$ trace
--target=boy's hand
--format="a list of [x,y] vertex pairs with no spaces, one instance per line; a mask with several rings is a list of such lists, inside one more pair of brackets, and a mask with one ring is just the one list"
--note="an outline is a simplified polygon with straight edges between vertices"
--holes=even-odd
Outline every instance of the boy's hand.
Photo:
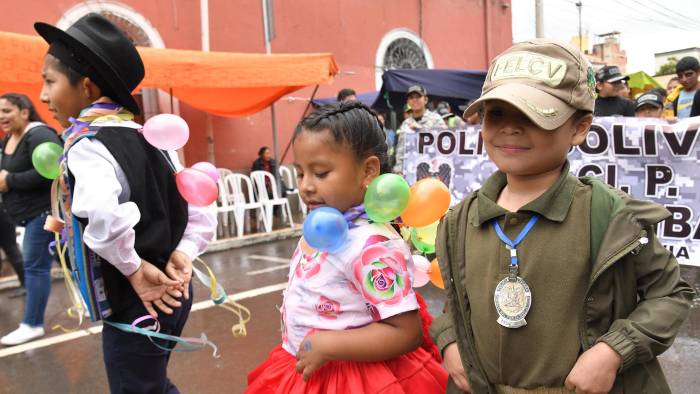
[[[165,272],[170,279],[176,280],[181,282],[182,286],[177,289],[184,295],[185,299],[189,299],[189,285],[192,275],[192,260],[185,253],[175,250],[171,254],[165,268]],[[169,291],[169,295],[174,295],[179,293]]]
[[443,360],[445,368],[448,372],[457,386],[461,389],[468,393],[472,392],[466,373],[463,366],[457,343],[452,343],[446,347],[443,353]]
[[312,373],[330,360],[325,350],[326,348],[326,342],[324,338],[323,332],[318,332],[305,338],[302,342],[299,351],[296,356],[297,361],[296,366],[296,371],[302,373],[304,381],[308,381]]
[[622,359],[620,355],[606,343],[600,342],[584,353],[580,356],[565,381],[565,387],[569,390],[575,391],[578,394],[589,394],[608,393],[612,388],[616,377],[617,371],[622,363]]
[[169,287],[181,286],[182,282],[168,278],[162,271],[147,261],[142,260],[139,269],[127,278],[144,305],[149,314],[154,318],[158,317],[154,305],[167,314],[172,314],[173,310],[169,306],[176,308],[180,306],[180,302],[170,296],[166,292]]

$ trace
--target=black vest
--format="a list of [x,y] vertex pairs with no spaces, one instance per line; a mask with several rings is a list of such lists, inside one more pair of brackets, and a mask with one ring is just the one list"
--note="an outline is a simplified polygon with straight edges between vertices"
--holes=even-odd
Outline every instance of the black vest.
[[[121,127],[102,127],[93,138],[99,140],[109,151],[123,170],[130,188],[130,201],[136,204],[142,217],[135,227],[135,250],[141,258],[164,270],[170,255],[175,249],[183,236],[188,220],[188,206],[177,189],[174,173],[163,153],[148,143],[140,133],[133,129]],[[105,263],[102,267],[107,299],[114,315],[141,302],[126,277],[111,264]],[[78,218],[86,226],[88,219]]]

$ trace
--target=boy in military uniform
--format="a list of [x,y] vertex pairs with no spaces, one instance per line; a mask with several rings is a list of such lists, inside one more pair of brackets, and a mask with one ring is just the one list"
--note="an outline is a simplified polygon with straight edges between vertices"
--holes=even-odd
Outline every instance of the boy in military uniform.
[[592,121],[595,83],[592,68],[580,51],[568,45],[546,40],[533,40],[515,45],[493,60],[480,98],[467,108],[465,117],[483,109],[482,137],[489,156],[499,169],[484,182],[483,187],[451,210],[440,224],[436,250],[448,292],[448,311],[434,321],[430,331],[443,354],[454,387],[475,393],[671,393],[656,357],[669,347],[688,313],[693,290],[680,279],[678,263],[654,235],[654,226],[671,214],[659,204],[636,200],[592,178],[577,178],[569,174],[568,150],[584,141]]

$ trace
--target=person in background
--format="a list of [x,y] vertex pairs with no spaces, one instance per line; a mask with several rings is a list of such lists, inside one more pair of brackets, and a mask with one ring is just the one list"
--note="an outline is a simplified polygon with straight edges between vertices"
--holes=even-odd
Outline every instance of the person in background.
[[356,101],[357,99],[357,95],[355,90],[348,88],[344,88],[339,91],[337,97],[337,101],[339,102],[352,101]]
[[[258,150],[258,158],[252,163],[251,171],[265,171],[271,173],[276,180],[278,177],[277,166],[276,162],[273,158],[270,147],[264,146]],[[281,188],[280,192],[283,198],[287,196],[287,187],[283,180],[281,180]],[[272,196],[272,186],[269,178],[265,178],[266,182],[266,187],[268,195]],[[273,209],[273,214],[278,215],[280,211],[280,206],[275,206]]]
[[411,116],[412,110],[409,104],[405,104],[404,109],[402,116],[402,122],[406,119]]
[[665,97],[664,104],[664,109],[662,114],[663,118],[673,121],[676,119],[674,111],[674,102],[678,97],[683,88],[679,81],[678,77],[674,76],[669,80],[667,84]]
[[23,258],[17,242],[16,233],[16,226],[11,220],[3,204],[0,204],[0,248],[2,248],[18,278],[20,286],[7,297],[12,298],[16,298],[26,295],[26,290],[23,264]]
[[463,128],[466,124],[460,117],[455,115],[452,111],[449,103],[445,101],[438,103],[436,110],[439,115],[440,115],[449,128]]
[[395,156],[396,136],[397,134],[395,130],[387,128],[385,120],[384,115],[380,113],[374,113],[380,123],[385,133],[387,146],[388,147],[387,152],[389,164],[392,168],[395,163]]
[[691,116],[693,102],[699,87],[698,82],[698,72],[700,69],[700,62],[694,57],[687,56],[680,59],[676,65],[676,72],[679,82],[682,87],[678,95],[673,101],[674,115],[679,119],[687,118]]
[[663,98],[658,94],[652,91],[650,91],[643,94],[637,98],[636,103],[635,117],[652,118],[661,118],[663,111]]
[[627,83],[623,83],[622,86],[622,87],[618,93],[619,96],[628,99],[632,99],[634,98],[630,97],[630,93],[631,91],[629,86]]
[[268,172],[272,174],[276,177],[277,171],[277,166],[275,160],[273,159],[271,150],[268,146],[264,146],[259,149],[258,154],[258,158],[253,162],[252,166],[251,171],[264,171]]
[[635,108],[635,103],[625,97],[621,97],[625,90],[625,86],[630,77],[622,75],[618,66],[606,66],[597,71],[595,75],[596,83],[596,89],[598,96],[595,102],[594,116],[634,116]]
[[[53,233],[44,230],[44,223],[50,209],[51,180],[41,176],[33,166],[31,157],[36,147],[45,142],[51,142],[61,145],[60,139],[54,130],[44,124],[31,101],[24,94],[8,93],[0,96],[0,126],[6,134],[3,144],[2,157],[0,164],[0,189],[4,206],[12,222],[25,227],[23,243],[25,284],[27,291],[24,317],[18,328],[0,339],[2,345],[17,345],[43,336],[45,332],[43,327],[45,311],[51,289],[50,269],[53,261],[49,251],[49,245],[54,237]],[[8,244],[15,242],[14,226],[8,226],[5,230]]]
[[673,76],[668,82],[666,88],[667,96],[671,94],[680,84],[679,79],[677,76]]
[[440,115],[427,109],[428,97],[427,89],[420,85],[412,85],[407,92],[407,103],[410,107],[412,113],[403,122],[398,131],[398,137],[396,149],[396,162],[393,168],[393,172],[399,174],[403,174],[403,166],[405,151],[405,139],[407,134],[414,133],[419,130],[424,130],[445,129],[447,126]]

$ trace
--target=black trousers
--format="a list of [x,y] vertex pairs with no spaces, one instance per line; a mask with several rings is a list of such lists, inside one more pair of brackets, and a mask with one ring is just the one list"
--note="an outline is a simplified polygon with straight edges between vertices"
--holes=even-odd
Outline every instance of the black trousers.
[[17,275],[22,287],[25,287],[23,258],[17,243],[16,234],[16,226],[10,219],[4,207],[0,206],[0,246],[4,251]]
[[[146,336],[134,333],[127,333],[109,325],[105,324],[102,331],[103,343],[103,356],[111,394],[122,393],[175,394],[180,392],[167,377],[167,367],[171,353],[160,349],[152,344]],[[192,306],[192,285],[190,285],[190,300],[181,299],[182,306],[174,310],[173,314],[169,315],[157,310],[161,333],[180,336]],[[129,309],[109,317],[109,321],[131,324],[134,320],[147,314],[144,306],[139,303]],[[170,341],[155,340],[161,345],[170,348],[175,344]]]

